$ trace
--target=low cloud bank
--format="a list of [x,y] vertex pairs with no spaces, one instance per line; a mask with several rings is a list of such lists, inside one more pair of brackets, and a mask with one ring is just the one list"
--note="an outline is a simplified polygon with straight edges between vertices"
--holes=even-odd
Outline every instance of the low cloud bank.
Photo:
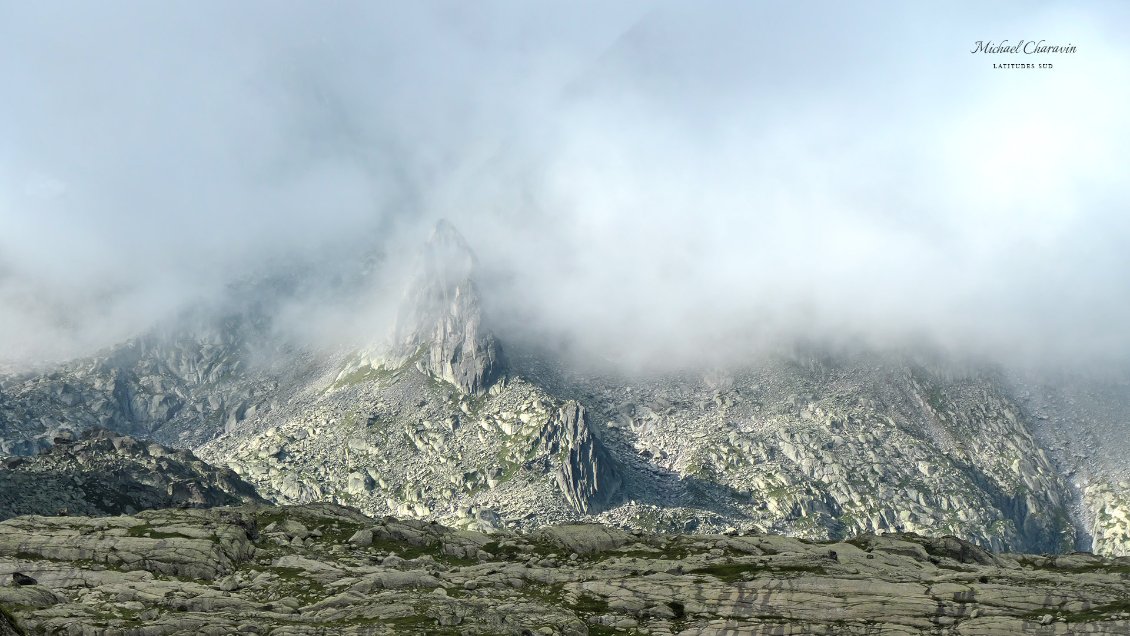
[[[1130,351],[1130,273],[1127,169],[1130,158],[1130,54],[1122,36],[1130,11],[1119,2],[1073,7],[1004,3],[960,9],[897,5],[788,7],[740,3],[692,8],[681,4],[545,7],[437,2],[412,7],[341,3],[330,10],[272,3],[181,7],[8,7],[0,18],[0,74],[10,79],[0,120],[0,358],[11,361],[67,357],[109,344],[225,292],[231,282],[288,263],[358,262],[381,253],[386,271],[397,271],[436,218],[450,218],[478,251],[490,312],[506,336],[545,339],[632,365],[683,364],[799,338],[889,346],[920,344],[1011,360],[1054,362],[1124,361]],[[336,304],[313,292],[286,314],[305,336],[319,342],[377,331],[397,295],[383,282],[370,301]],[[1075,54],[1012,57],[969,53],[975,41],[1006,38],[1073,42]],[[993,69],[993,62],[1052,62],[1055,69]]]

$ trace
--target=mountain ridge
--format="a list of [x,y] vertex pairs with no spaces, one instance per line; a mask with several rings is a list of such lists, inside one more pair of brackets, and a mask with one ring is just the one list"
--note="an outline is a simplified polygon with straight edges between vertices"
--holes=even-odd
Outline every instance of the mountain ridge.
[[443,221],[424,245],[416,272],[406,286],[389,345],[342,353],[289,350],[301,363],[257,367],[247,362],[256,339],[271,343],[270,310],[230,317],[212,327],[150,336],[124,348],[125,364],[78,360],[48,374],[0,380],[0,450],[27,454],[44,447],[57,432],[102,424],[190,448],[215,465],[229,467],[271,499],[287,503],[330,501],[354,505],[368,514],[410,516],[480,530],[533,527],[573,520],[593,520],[647,530],[714,531],[775,531],[819,540],[897,529],[959,536],[996,551],[1062,552],[1093,535],[1099,550],[1115,555],[1130,549],[1117,482],[1082,495],[1034,433],[1036,420],[999,371],[881,352],[827,353],[812,347],[766,356],[730,370],[637,377],[577,372],[545,352],[502,340],[491,331],[475,281],[476,257],[454,227]]

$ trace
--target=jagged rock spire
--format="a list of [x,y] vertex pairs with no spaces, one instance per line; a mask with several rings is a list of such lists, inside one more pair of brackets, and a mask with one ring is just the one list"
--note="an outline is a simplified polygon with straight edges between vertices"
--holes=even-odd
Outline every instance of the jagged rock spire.
[[544,428],[536,444],[546,451],[558,455],[560,463],[555,478],[558,487],[570,505],[576,510],[583,513],[597,513],[610,507],[622,484],[622,479],[616,466],[605,448],[591,430],[583,406],[570,399],[561,406]]
[[494,336],[482,326],[482,312],[479,297],[473,281],[476,260],[473,253],[459,232],[447,221],[441,220],[436,225],[424,249],[420,270],[409,287],[397,321],[396,334],[396,348],[402,358],[413,361],[421,371],[450,383],[466,394],[475,395],[485,393],[495,381],[502,377],[504,369],[501,348]]

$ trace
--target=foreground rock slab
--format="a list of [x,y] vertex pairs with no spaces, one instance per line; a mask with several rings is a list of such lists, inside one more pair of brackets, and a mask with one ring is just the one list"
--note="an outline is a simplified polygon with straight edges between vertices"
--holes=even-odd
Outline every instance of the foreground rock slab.
[[[130,517],[19,517],[0,524],[0,634],[513,634],[1123,634],[1130,633],[1130,560],[1082,554],[1047,556],[992,554],[964,541],[907,534],[859,537],[842,543],[817,543],[771,535],[672,535],[631,532],[595,524],[548,527],[529,534],[486,534],[418,521],[369,518],[350,508],[318,504],[288,507],[258,506],[146,511]],[[15,572],[35,583],[14,584]]]

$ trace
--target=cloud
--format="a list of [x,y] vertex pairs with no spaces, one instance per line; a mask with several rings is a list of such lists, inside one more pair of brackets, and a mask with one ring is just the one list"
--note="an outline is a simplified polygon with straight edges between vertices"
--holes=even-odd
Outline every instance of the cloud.
[[[680,363],[798,337],[889,344],[921,342],[993,355],[1091,359],[1130,352],[1123,326],[1130,317],[1126,167],[1130,165],[1130,55],[1118,27],[1130,18],[1122,4],[1063,5],[1004,3],[958,10],[896,4],[785,6],[747,3],[526,6],[440,2],[409,5],[346,3],[316,8],[295,3],[9,7],[0,22],[6,99],[0,117],[0,255],[7,269],[0,283],[0,352],[26,357],[64,355],[113,341],[220,291],[229,280],[284,263],[358,257],[372,249],[401,254],[439,217],[451,218],[479,252],[490,309],[504,337],[551,339],[630,364]],[[1075,43],[1078,53],[1029,59],[969,54],[973,41],[1006,38]],[[1055,62],[1054,70],[993,70],[992,62]],[[305,325],[321,325],[319,303],[293,312]]]
[[[720,349],[742,353],[742,338],[774,342],[801,336],[886,344],[926,343],[1004,358],[1126,356],[1124,326],[1130,312],[1127,260],[1119,246],[1128,235],[1124,204],[1128,188],[1118,175],[1129,163],[1125,117],[1130,58],[1100,11],[1085,15],[1052,7],[1022,12],[1016,5],[959,19],[925,9],[827,5],[822,12],[781,15],[759,4],[707,13],[679,5],[638,25],[561,106],[535,202],[544,209],[545,224],[525,223],[517,245],[528,247],[498,267],[512,272],[534,315],[524,323],[553,323],[582,340],[600,337],[599,349],[654,365],[656,356],[678,361]],[[1080,54],[1055,58],[1053,71],[992,69],[993,60],[968,54],[967,44],[981,39],[1037,37],[1079,43]]]

